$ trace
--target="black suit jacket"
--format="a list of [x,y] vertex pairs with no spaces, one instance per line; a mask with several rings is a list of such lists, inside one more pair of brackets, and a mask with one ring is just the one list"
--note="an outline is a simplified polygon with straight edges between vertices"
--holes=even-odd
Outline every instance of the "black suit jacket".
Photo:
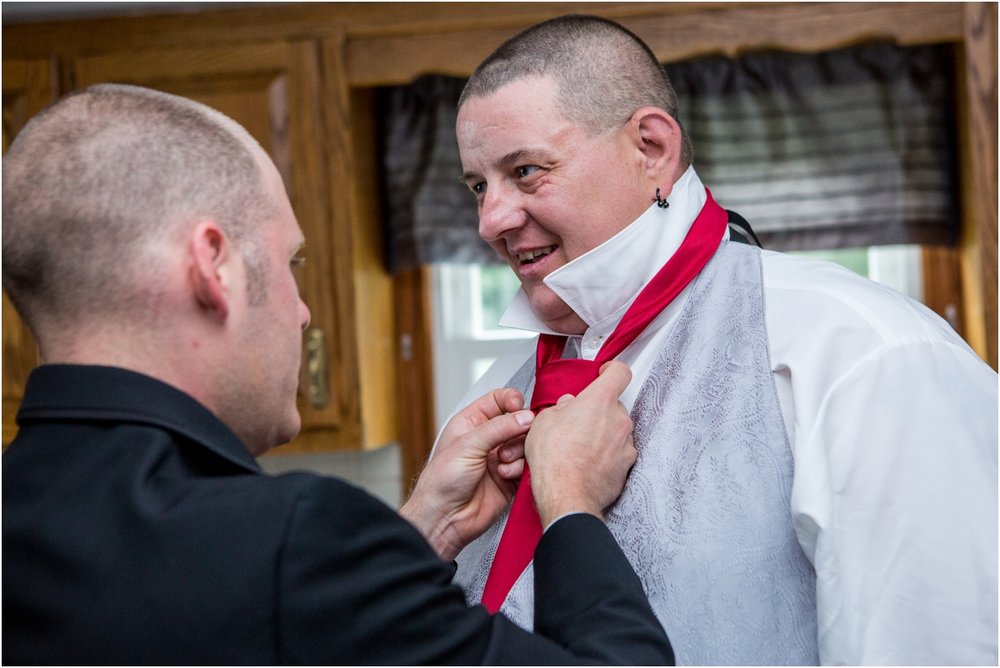
[[566,517],[548,529],[536,551],[536,628],[550,639],[526,634],[502,616],[467,607],[460,589],[450,584],[453,568],[440,560],[418,532],[397,513],[364,492],[337,479],[308,474],[264,475],[239,439],[210,412],[186,394],[149,377],[110,367],[42,366],[31,375],[18,418],[22,430],[3,456],[3,663],[8,664],[294,664],[557,663],[670,663],[673,658],[665,635],[646,602],[638,580],[601,521],[584,515]]

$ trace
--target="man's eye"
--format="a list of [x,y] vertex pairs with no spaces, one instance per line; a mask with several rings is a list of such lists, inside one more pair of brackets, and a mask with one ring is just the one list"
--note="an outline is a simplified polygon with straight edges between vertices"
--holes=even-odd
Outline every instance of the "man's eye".
[[519,166],[514,170],[519,178],[524,178],[529,176],[535,172],[540,168],[534,165],[522,165],[524,166]]
[[480,195],[484,193],[486,189],[486,182],[479,182],[470,185],[469,187],[472,192],[477,195]]
[[306,266],[306,258],[303,256],[296,256],[291,259],[290,264],[293,269],[300,269]]

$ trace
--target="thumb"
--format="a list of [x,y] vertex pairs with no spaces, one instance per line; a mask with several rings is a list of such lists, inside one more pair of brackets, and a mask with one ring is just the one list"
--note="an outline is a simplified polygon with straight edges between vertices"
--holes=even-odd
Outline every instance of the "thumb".
[[526,434],[530,425],[534,418],[534,414],[529,410],[520,410],[513,413],[502,414],[493,418],[469,431],[461,437],[465,447],[475,449],[484,454],[488,453],[495,448],[513,439]]
[[613,360],[606,363],[601,367],[598,378],[593,381],[581,394],[588,392],[592,394],[601,393],[616,399],[624,392],[632,378],[632,373],[628,366],[620,362]]
[[501,388],[486,393],[453,415],[448,421],[438,438],[437,443],[444,444],[452,442],[467,432],[485,423],[489,420],[499,415],[520,409],[523,405],[523,395],[517,390],[510,388]]

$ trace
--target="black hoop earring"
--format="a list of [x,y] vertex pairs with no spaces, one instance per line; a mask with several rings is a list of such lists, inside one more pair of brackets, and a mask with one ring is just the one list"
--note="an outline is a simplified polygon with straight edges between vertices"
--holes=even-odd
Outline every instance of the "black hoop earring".
[[665,209],[669,207],[669,203],[666,199],[662,199],[660,193],[660,188],[656,188],[655,200],[658,207]]

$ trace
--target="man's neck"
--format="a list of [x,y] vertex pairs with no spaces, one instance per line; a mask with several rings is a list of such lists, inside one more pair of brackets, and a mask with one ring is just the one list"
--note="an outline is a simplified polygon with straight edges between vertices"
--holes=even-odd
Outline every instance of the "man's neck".
[[185,355],[178,349],[182,342],[195,340],[190,336],[186,336],[181,329],[175,329],[170,341],[162,341],[163,337],[154,332],[137,331],[135,327],[123,326],[124,331],[111,331],[111,327],[99,326],[88,328],[78,326],[74,335],[41,336],[39,342],[41,360],[45,364],[97,365],[122,368],[155,378],[184,392],[212,410],[212,402],[205,384],[200,379],[207,378],[211,364],[209,350],[194,348]]

